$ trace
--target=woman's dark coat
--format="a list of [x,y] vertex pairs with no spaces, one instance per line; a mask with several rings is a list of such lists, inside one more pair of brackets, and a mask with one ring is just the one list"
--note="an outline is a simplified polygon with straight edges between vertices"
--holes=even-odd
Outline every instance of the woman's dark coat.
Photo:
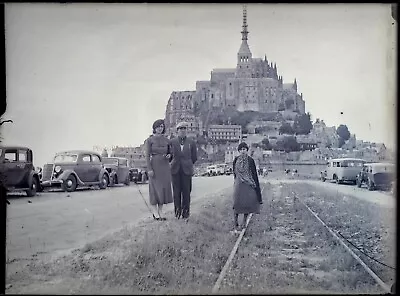
[[[257,172],[255,162],[253,158],[249,156],[247,156],[248,158],[248,162],[250,167],[250,171],[254,181],[255,181],[256,187],[255,189],[257,194],[258,200],[260,203],[262,200],[262,198],[260,186]],[[233,162],[233,168],[234,176],[236,179],[235,169],[235,165],[238,157],[235,157],[234,161]]]

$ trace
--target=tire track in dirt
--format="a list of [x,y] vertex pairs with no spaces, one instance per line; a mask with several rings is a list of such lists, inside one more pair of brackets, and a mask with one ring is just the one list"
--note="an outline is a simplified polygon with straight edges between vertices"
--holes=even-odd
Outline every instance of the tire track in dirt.
[[[288,186],[269,184],[269,206],[263,208],[261,215],[256,215],[250,225],[229,271],[221,286],[220,293],[337,293],[346,293],[381,292],[374,282],[355,260],[336,242],[332,240],[329,233],[321,226],[315,223],[315,218],[294,202],[294,198],[290,196]],[[268,214],[271,219],[267,219]]]

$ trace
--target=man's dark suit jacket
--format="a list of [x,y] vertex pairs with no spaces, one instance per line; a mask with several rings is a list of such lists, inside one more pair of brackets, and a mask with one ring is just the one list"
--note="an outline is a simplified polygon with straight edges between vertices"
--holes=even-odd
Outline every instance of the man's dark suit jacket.
[[197,160],[197,150],[196,143],[191,139],[187,137],[184,142],[183,150],[181,151],[180,141],[179,140],[179,136],[170,140],[171,149],[171,153],[172,157],[170,161],[171,163],[171,173],[176,175],[179,171],[181,165],[182,169],[185,175],[190,175],[191,177],[194,173],[193,165]]

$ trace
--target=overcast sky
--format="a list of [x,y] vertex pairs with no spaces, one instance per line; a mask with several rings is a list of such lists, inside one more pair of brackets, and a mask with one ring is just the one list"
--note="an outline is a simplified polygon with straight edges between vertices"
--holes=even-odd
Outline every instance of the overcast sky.
[[[26,145],[34,149],[35,165],[42,165],[58,151],[72,149],[92,149],[94,145],[107,146],[140,145],[150,133],[153,121],[164,117],[166,105],[172,90],[195,90],[195,80],[209,80],[213,68],[232,68],[236,66],[236,55],[241,43],[242,6],[238,4],[163,4],[13,4],[5,4],[7,88],[8,109],[3,117],[15,122],[3,124],[2,135],[6,144]],[[329,125],[347,124],[351,133],[356,133],[358,139],[383,142],[391,146],[395,132],[388,123],[393,122],[387,75],[388,51],[393,42],[395,34],[391,26],[390,6],[382,4],[295,4],[251,4],[247,6],[248,14],[249,45],[254,57],[264,57],[265,53],[269,61],[276,62],[279,75],[283,75],[284,83],[297,79],[299,92],[303,93],[307,111],[311,113],[313,119],[320,117]]]

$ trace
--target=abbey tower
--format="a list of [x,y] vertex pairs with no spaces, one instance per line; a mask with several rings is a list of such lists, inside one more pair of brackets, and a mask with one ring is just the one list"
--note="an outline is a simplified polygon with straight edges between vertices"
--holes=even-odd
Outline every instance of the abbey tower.
[[211,79],[206,81],[196,81],[196,91],[173,91],[169,99],[166,110],[166,121],[167,129],[172,131],[177,122],[181,120],[189,121],[191,133],[201,133],[203,128],[207,128],[208,122],[203,122],[199,115],[200,112],[215,109],[233,108],[240,112],[247,111],[256,111],[264,113],[277,112],[288,110],[301,114],[305,114],[305,103],[302,96],[297,93],[297,83],[296,78],[293,83],[283,83],[283,77],[278,75],[277,64],[268,61],[266,55],[262,58],[253,58],[248,42],[247,8],[243,5],[243,19],[241,35],[241,44],[237,54],[237,61],[236,68],[213,69],[211,73]]

